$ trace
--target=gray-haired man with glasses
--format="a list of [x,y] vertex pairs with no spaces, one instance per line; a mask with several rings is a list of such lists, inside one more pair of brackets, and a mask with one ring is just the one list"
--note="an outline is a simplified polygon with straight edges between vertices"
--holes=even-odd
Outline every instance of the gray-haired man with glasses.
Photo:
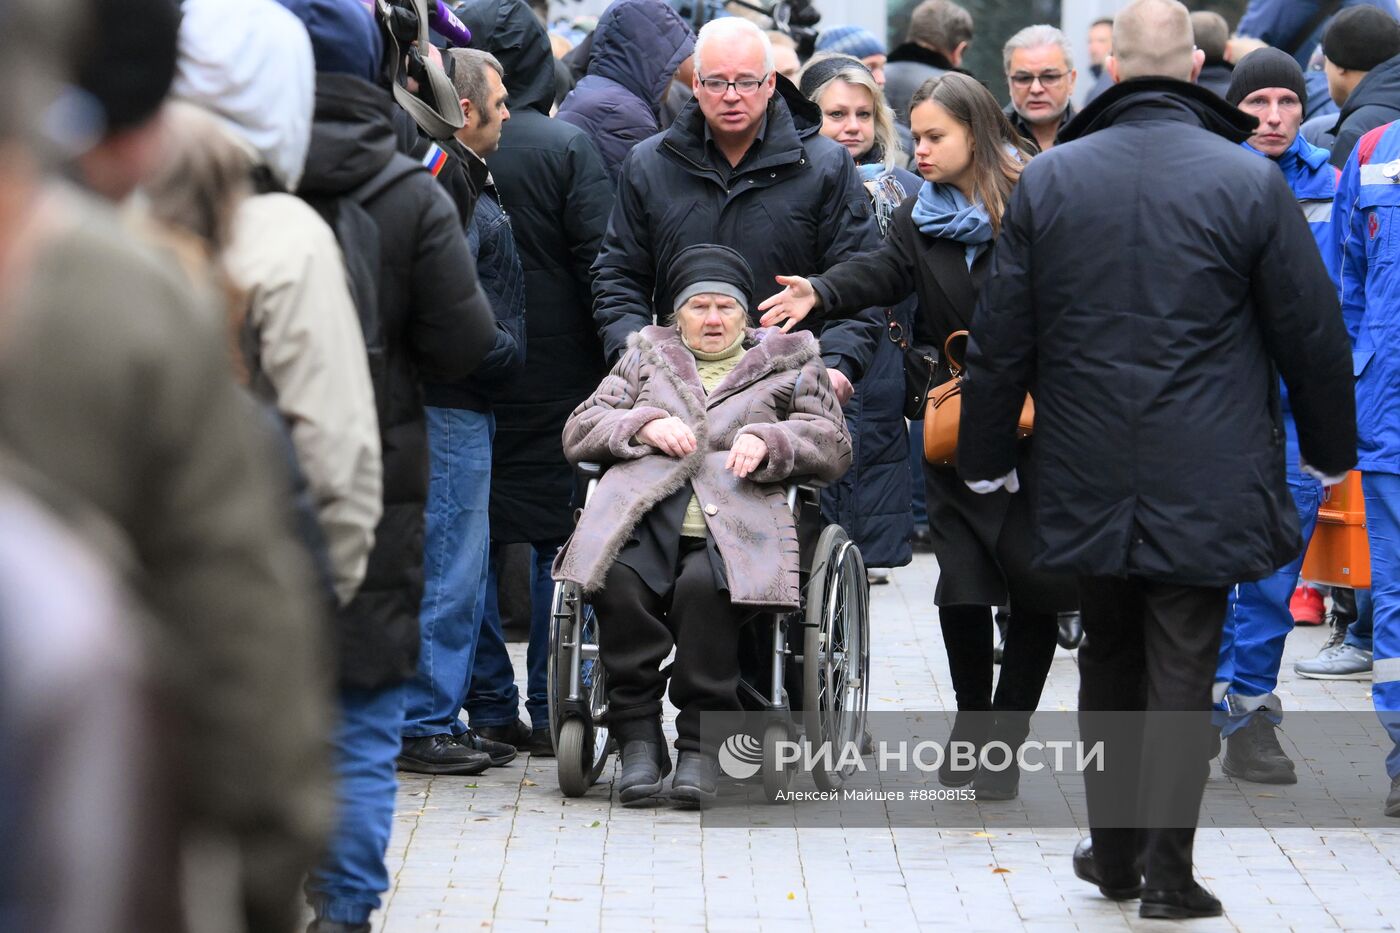
[[[694,97],[669,129],[636,145],[623,163],[608,232],[594,266],[594,314],[609,360],[619,358],[630,335],[653,321],[655,307],[672,308],[671,298],[661,292],[674,256],[687,246],[710,243],[728,246],[741,253],[754,272],[754,294],[773,292],[776,276],[797,269],[819,271],[878,245],[878,236],[856,165],[844,148],[821,135],[822,113],[787,80],[775,74],[771,41],[749,21],[737,17],[715,20],[701,29],[695,45]],[[829,323],[814,322],[833,384],[843,403],[849,398],[884,332],[883,314],[872,308],[865,315]]]
[[1077,75],[1074,67],[1068,39],[1059,29],[1048,25],[1033,25],[1018,32],[1004,45],[1003,60],[1012,102],[1005,111],[1017,131],[1040,151],[1051,149],[1060,128],[1073,117],[1074,110],[1070,102]]

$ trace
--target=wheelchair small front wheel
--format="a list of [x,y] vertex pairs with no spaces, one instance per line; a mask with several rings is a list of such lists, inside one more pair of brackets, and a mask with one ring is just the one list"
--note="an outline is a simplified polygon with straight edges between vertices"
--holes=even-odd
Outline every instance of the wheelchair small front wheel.
[[559,788],[565,796],[574,798],[583,796],[595,780],[594,744],[590,740],[588,725],[580,718],[569,718],[559,727],[556,753]]
[[790,790],[796,769],[794,764],[781,762],[779,758],[779,743],[790,741],[791,733],[787,724],[781,721],[773,721],[766,726],[763,737],[762,748],[762,777],[765,796],[769,803],[783,802],[779,799],[779,794],[785,794]]

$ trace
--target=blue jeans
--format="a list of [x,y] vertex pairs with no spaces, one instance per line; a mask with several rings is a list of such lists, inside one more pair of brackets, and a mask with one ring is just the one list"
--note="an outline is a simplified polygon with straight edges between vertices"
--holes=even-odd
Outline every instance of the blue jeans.
[[1372,566],[1373,654],[1374,661],[1372,694],[1375,708],[1393,743],[1386,761],[1387,772],[1392,779],[1400,775],[1400,474],[1363,471],[1362,479]]
[[447,733],[461,735],[467,728],[457,716],[465,703],[473,668],[488,582],[489,508],[494,415],[465,410],[426,407],[431,469],[425,528],[424,561],[424,592],[420,611],[421,643],[417,677],[405,687],[405,738]]
[[1315,529],[1322,495],[1322,486],[1311,479],[1289,479],[1289,485],[1302,531],[1303,549],[1298,556],[1263,580],[1239,585],[1231,592],[1222,639],[1216,678],[1217,690],[1223,685],[1225,689],[1219,708],[1234,715],[1224,729],[1226,736],[1243,725],[1250,713],[1266,708],[1276,713],[1281,709],[1275,693],[1286,638],[1295,625],[1288,605],[1296,586],[1307,548]]
[[[473,728],[510,725],[519,715],[519,695],[514,669],[506,648],[497,600],[497,574],[499,563],[499,547],[493,544],[484,613],[466,705]],[[533,545],[531,573],[531,619],[527,658],[527,711],[533,728],[548,727],[547,684],[548,636],[553,596],[552,564],[559,547],[556,543],[537,542]]]
[[340,694],[340,720],[333,738],[336,758],[337,814],[335,827],[319,865],[310,872],[306,885],[307,897],[320,919],[350,924],[366,922],[390,884],[384,861],[391,830],[397,786],[395,760],[401,749],[400,731],[403,720],[403,686],[397,685],[375,690],[343,689]]

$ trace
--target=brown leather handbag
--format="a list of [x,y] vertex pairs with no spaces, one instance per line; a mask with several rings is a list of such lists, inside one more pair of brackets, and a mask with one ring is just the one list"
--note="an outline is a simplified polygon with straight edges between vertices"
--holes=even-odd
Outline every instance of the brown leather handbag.
[[[958,330],[949,335],[944,346],[944,357],[953,375],[952,379],[937,386],[930,390],[923,425],[924,456],[926,461],[936,466],[951,466],[955,464],[961,415],[961,397],[963,366],[952,354],[952,344],[956,339],[968,337],[968,330]],[[1031,435],[1034,423],[1034,403],[1027,394],[1018,422],[1018,436],[1023,438]]]

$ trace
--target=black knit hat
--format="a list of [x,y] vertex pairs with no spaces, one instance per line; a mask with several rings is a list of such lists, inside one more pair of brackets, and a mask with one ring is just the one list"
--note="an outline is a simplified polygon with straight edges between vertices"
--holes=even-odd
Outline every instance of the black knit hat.
[[1307,100],[1306,86],[1302,69],[1294,58],[1281,50],[1273,48],[1260,48],[1244,56],[1234,68],[1225,98],[1231,106],[1237,106],[1252,93],[1263,88],[1283,88],[1294,91],[1305,109]]
[[1357,5],[1343,11],[1335,17],[1323,36],[1322,45],[1324,56],[1339,68],[1367,72],[1400,53],[1400,25],[1391,15],[1376,7],[1368,5]]
[[680,251],[671,262],[668,291],[672,297],[672,310],[676,311],[691,297],[698,294],[723,294],[739,302],[746,312],[752,307],[753,274],[750,266],[738,252],[726,246],[707,244],[689,246]]
[[842,71],[852,67],[869,73],[868,67],[858,59],[841,53],[813,59],[801,73],[799,88],[803,96],[810,99],[821,86]]
[[180,13],[176,0],[96,0],[88,5],[85,34],[75,48],[76,83],[99,102],[104,112],[109,133],[138,126],[156,114],[168,95],[175,76]]

